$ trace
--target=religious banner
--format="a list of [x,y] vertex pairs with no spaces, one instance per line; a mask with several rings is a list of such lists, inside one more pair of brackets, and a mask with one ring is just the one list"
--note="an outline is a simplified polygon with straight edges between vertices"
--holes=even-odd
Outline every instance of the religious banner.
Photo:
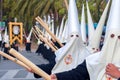
[[10,42],[10,46],[13,42],[18,41],[21,45],[23,41],[23,23],[19,22],[9,22],[9,30]]

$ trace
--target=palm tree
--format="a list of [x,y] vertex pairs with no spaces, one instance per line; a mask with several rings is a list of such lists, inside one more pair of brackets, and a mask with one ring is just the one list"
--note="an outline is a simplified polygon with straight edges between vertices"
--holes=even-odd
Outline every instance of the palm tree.
[[[31,26],[33,26],[35,22],[35,17],[38,16],[43,17],[45,15],[53,13],[55,17],[55,19],[56,25],[60,25],[58,24],[60,23],[62,18],[66,13],[67,16],[67,10],[64,3],[64,0],[3,0],[3,7],[4,9],[3,14],[4,12],[3,18],[6,19],[10,19],[16,17],[18,18],[18,21],[23,22],[25,30],[30,30]],[[98,22],[99,19],[101,14],[102,13],[104,8],[106,4],[106,0],[90,0],[89,3],[90,8],[92,15],[93,17],[94,15],[93,20],[94,22]],[[81,13],[82,3],[86,4],[85,3],[86,0],[76,0],[79,13],[79,18],[81,18]],[[59,21],[58,19],[59,17]]]

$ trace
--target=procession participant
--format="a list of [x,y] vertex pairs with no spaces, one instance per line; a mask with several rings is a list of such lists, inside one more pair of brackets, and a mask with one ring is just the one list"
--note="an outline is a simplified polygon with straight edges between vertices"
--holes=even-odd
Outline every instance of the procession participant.
[[[68,32],[69,30],[68,34],[68,38],[67,43],[63,47],[59,49],[55,52],[56,58],[55,64],[44,70],[46,72],[50,74],[51,74],[51,69],[52,71],[52,73],[56,73],[70,70],[74,68],[78,65],[83,62],[86,57],[90,55],[89,51],[86,48],[81,38],[80,28],[79,25],[80,27],[79,23],[77,10],[76,5],[74,0],[70,0],[70,5],[68,15],[68,25],[69,27]],[[42,66],[38,66],[42,69],[43,66],[41,67]],[[48,66],[44,66],[45,69]],[[63,67],[64,65],[64,69]]]
[[119,19],[120,15],[120,8],[119,10],[120,4],[119,6],[120,0],[113,0],[112,3],[109,16],[107,23],[107,27],[105,41],[104,45],[101,51],[101,52],[88,56],[84,62],[84,63],[81,64],[77,66],[78,67],[72,70],[61,73],[52,74],[51,77],[52,79],[50,80],[87,80],[85,79],[92,80],[120,80],[120,73],[119,69],[120,63],[120,59],[119,55],[120,57],[119,51],[120,53],[120,22],[119,24],[120,18]]
[[13,48],[18,51],[19,51],[19,45],[17,40],[13,42],[11,46],[11,48]]
[[[92,37],[91,40],[90,40],[88,45],[87,48],[91,53],[94,53],[100,51],[103,45],[102,43],[105,43],[103,42],[104,40],[102,34],[104,26],[108,12],[109,8],[109,4],[111,3],[107,3],[107,4],[101,16],[101,18],[100,18],[96,28]],[[87,2],[87,4],[88,4],[88,3]]]
[[[53,69],[52,68],[52,73],[57,73],[70,70],[74,68],[78,65],[82,63],[86,57],[90,55],[90,52],[89,52],[84,44],[83,40],[82,42],[82,38],[81,34],[79,21],[78,17],[78,13],[76,5],[75,0],[70,0],[69,2],[68,17],[68,25],[66,26],[69,26],[68,31],[68,36],[66,45],[58,50],[58,51],[55,52],[56,56],[56,63]],[[64,67],[64,68],[61,67],[65,66]]]
[[[9,37],[7,33],[7,27],[5,30],[3,42],[3,51],[8,54],[10,53],[8,51],[9,47]],[[8,59],[4,57],[3,57],[4,60]]]
[[30,31],[30,32],[27,38],[26,39],[26,45],[25,43],[26,47],[26,51],[32,52],[31,51],[31,39],[32,31],[32,27]]

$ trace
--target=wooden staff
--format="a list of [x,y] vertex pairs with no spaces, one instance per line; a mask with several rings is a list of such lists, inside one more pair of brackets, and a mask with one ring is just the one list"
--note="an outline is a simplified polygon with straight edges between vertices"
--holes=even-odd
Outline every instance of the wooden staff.
[[[47,40],[48,39],[46,39],[40,34],[38,35],[40,39],[46,43],[54,52],[58,50],[50,44]],[[35,32],[36,32],[38,31],[32,30]],[[37,34],[38,33],[36,33],[36,34]]]
[[49,30],[48,25],[49,24],[46,24],[40,17],[36,18],[40,21],[39,22],[46,30],[52,37],[52,38],[55,42],[57,40],[53,37],[56,36]]
[[58,48],[52,41],[47,38],[48,42],[50,42],[51,45],[57,50],[58,50]]
[[[50,42],[51,45],[57,50],[58,50],[57,46],[55,46],[53,42],[47,38],[46,38],[48,42]],[[39,33],[43,36],[45,36],[39,28],[35,26],[35,27],[38,32]]]
[[9,50],[9,53],[16,57],[17,58],[29,67],[37,74],[40,76],[41,76],[45,79],[47,80],[51,80],[50,76],[42,70],[39,68],[33,63],[22,55],[18,52],[12,48]]
[[39,17],[39,16],[35,18],[46,30],[52,37],[52,39],[57,41],[60,45],[62,48],[63,45],[56,37],[49,29],[47,24]]
[[5,53],[1,51],[0,50],[0,55],[4,56],[5,57],[19,65],[22,66],[28,70],[30,70],[32,69],[19,60]]
[[45,40],[49,41],[46,43],[49,43],[49,46],[51,43],[51,47],[52,46],[57,50],[59,49],[53,44],[51,42],[48,38],[45,38],[45,36],[39,28],[35,26],[34,28],[35,28],[38,33],[39,37],[41,35],[43,40],[44,37],[44,41]]
[[38,36],[36,37],[42,41],[44,40],[42,39],[40,39],[39,36],[38,32],[33,28],[33,34],[36,36]]
[[68,11],[68,4],[67,0],[64,0],[65,5]]
[[44,35],[40,29],[36,26],[35,27],[35,28],[40,34],[44,36]]
[[[37,40],[39,40],[39,38],[35,32],[33,31],[34,32],[33,33]],[[32,30],[35,30],[33,28],[32,28]]]

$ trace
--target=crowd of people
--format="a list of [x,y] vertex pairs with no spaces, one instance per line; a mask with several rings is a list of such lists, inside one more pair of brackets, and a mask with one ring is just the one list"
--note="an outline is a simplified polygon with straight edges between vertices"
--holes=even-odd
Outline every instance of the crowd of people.
[[[119,55],[120,41],[119,43],[120,35],[120,28],[119,17],[120,13],[119,6],[120,1],[118,0],[112,0],[112,4],[110,10],[108,19],[107,23],[107,27],[105,35],[105,39],[102,49],[101,47],[101,51],[94,53],[84,59],[83,63],[76,65],[78,66],[70,70],[66,71],[59,72],[55,73],[52,73],[52,70],[56,64],[56,62],[47,68],[46,69],[46,65],[40,65],[38,66],[46,72],[46,73],[50,74],[51,80],[120,80],[120,73],[119,69],[120,61]],[[40,76],[39,76],[35,74],[35,77],[40,78]],[[58,55],[55,56],[58,57]],[[65,47],[67,44],[66,42],[66,44]],[[73,0],[69,0],[71,1]],[[69,13],[68,14],[69,16]]]
[[[68,18],[68,27],[69,25],[68,34],[68,38],[66,43],[62,43],[65,45],[62,47],[57,43],[59,42],[53,42],[58,49],[55,53],[51,48],[47,48],[45,45],[47,44],[45,42],[41,42],[36,50],[36,53],[38,53],[38,55],[42,55],[43,57],[49,61],[49,63],[47,64],[37,65],[37,66],[48,74],[50,75],[51,80],[120,80],[120,56],[119,51],[120,53],[120,22],[119,24],[120,18],[120,4],[119,6],[120,0],[112,0],[112,3],[110,9],[109,16],[108,16],[106,32],[101,38],[99,49],[100,49],[93,53],[93,52],[88,49],[82,40],[81,35],[79,29],[79,21],[77,12],[77,8],[75,2],[75,0],[71,0],[69,1]],[[3,45],[2,48],[4,47],[4,52],[8,54],[9,45],[7,45],[7,42],[2,44],[2,42],[0,42],[0,46],[1,44]],[[31,43],[29,38],[26,42],[26,51],[31,51]],[[17,42],[11,46],[11,47],[15,48],[18,52],[19,49],[18,48]],[[35,78],[41,78],[41,76],[35,73],[33,73]],[[33,72],[32,68],[29,72]]]

